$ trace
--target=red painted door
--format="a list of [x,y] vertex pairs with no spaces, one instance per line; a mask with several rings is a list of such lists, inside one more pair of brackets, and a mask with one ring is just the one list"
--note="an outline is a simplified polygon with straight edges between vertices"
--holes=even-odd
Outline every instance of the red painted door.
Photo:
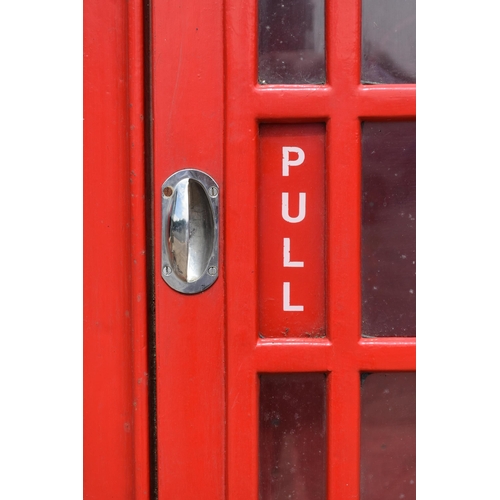
[[[411,61],[412,11],[394,12],[387,0],[373,11],[356,2],[192,1],[152,1],[151,32],[154,249],[158,498],[301,499],[377,499],[391,492],[414,498],[414,410],[415,333],[414,296],[415,287],[414,162],[415,78]],[[163,182],[177,170],[195,168],[212,176],[220,188],[220,256],[217,282],[200,294],[184,295],[170,288],[161,277],[162,220],[161,203]],[[401,30],[410,42],[390,36]],[[382,31],[370,27],[378,21]]]

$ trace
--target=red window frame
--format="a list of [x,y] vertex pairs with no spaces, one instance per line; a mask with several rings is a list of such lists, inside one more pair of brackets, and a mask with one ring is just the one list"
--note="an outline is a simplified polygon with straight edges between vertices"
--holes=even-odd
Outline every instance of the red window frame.
[[379,371],[416,371],[415,338],[361,338],[361,121],[366,120],[415,120],[416,85],[360,85],[361,49],[361,0],[350,2],[335,0],[326,3],[326,85],[257,85],[257,22],[256,1],[227,0],[225,11],[226,43],[226,124],[226,163],[226,207],[253,206],[256,195],[257,138],[259,123],[286,122],[326,122],[327,218],[327,293],[329,305],[327,312],[328,339],[291,340],[259,339],[257,333],[257,280],[252,271],[257,260],[256,247],[248,244],[257,238],[257,219],[240,210],[227,209],[226,251],[227,302],[228,450],[228,499],[258,498],[258,374],[278,372],[323,372],[328,374],[327,429],[328,448],[327,467],[327,490],[329,499],[359,498],[360,469],[360,373]]

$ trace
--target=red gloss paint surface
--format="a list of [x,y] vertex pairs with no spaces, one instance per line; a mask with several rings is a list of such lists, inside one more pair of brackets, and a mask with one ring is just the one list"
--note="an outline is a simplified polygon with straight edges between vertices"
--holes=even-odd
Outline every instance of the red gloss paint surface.
[[84,211],[83,358],[83,437],[83,499],[88,500],[107,500],[113,498],[127,500],[148,500],[150,472],[148,427],[149,423],[148,400],[147,319],[146,220],[144,164],[143,37],[143,0],[107,2],[87,0],[84,6],[83,130],[84,162],[83,183]]
[[263,337],[322,337],[326,336],[325,291],[325,128],[323,124],[277,125],[260,126],[260,151],[258,180],[259,218],[258,256],[259,262],[259,334]]

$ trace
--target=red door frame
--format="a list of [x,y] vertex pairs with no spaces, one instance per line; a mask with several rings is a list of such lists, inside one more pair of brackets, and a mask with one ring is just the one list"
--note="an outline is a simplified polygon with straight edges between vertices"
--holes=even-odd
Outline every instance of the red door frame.
[[143,11],[142,0],[85,0],[84,7],[84,350],[84,499],[149,499],[148,396],[145,218],[144,182]]

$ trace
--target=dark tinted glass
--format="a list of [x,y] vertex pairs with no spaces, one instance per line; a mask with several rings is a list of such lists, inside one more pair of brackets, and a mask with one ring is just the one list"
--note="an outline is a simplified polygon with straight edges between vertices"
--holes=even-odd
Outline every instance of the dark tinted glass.
[[260,84],[320,84],[325,83],[325,23],[324,0],[259,0],[259,18],[258,79]]
[[320,373],[296,373],[294,374],[277,374],[261,375],[260,380],[259,451],[259,500],[326,500],[326,376]]
[[361,392],[361,500],[380,500],[393,499],[416,500],[416,380],[415,373],[373,373],[362,375]]
[[362,335],[367,337],[388,336],[416,336],[416,233],[415,122],[364,122],[362,130]]
[[362,5],[362,74],[361,79],[363,83],[416,83],[416,0],[363,0]]

